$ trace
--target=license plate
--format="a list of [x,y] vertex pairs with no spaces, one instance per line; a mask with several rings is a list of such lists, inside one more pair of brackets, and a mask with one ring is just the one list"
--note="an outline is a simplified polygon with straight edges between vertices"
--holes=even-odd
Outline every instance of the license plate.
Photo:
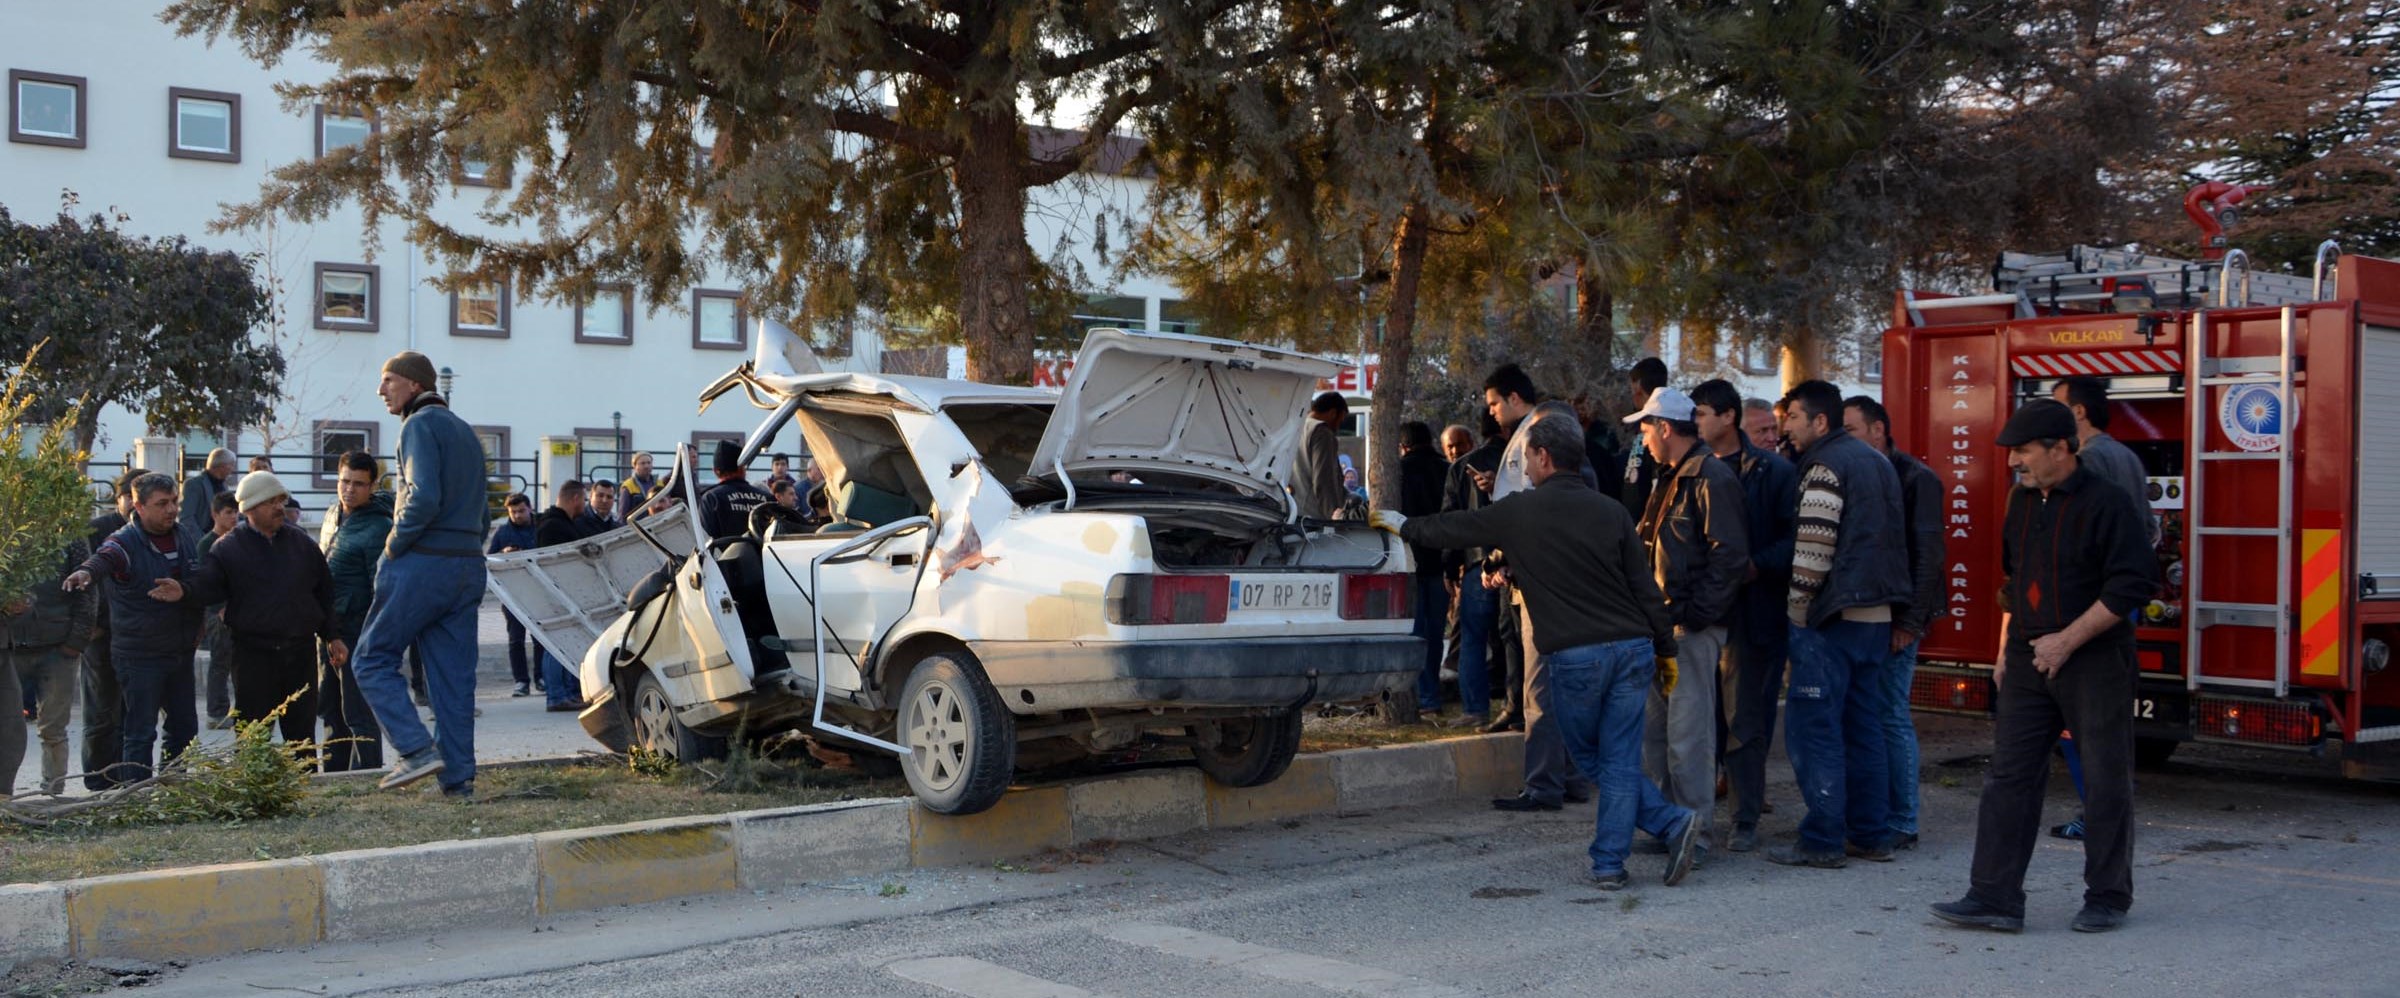
[[1236,578],[1232,580],[1228,606],[1230,611],[1267,611],[1320,610],[1330,608],[1334,598],[1335,584],[1331,581],[1310,581]]
[[2136,694],[2132,703],[2132,715],[2135,722],[2172,726],[2183,726],[2188,720],[2188,701],[2179,697]]

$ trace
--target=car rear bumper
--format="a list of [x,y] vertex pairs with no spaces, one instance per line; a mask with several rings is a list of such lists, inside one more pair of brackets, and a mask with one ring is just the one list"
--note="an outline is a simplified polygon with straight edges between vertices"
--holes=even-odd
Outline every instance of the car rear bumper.
[[1009,709],[1024,714],[1091,708],[1142,706],[1228,707],[1295,706],[1310,702],[1355,700],[1410,687],[1423,662],[1423,641],[1408,635],[1333,636],[1212,641],[1098,642],[969,642],[969,646]]

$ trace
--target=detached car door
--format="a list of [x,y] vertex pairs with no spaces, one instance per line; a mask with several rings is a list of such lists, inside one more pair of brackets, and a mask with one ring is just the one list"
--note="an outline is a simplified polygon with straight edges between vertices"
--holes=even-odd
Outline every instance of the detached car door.
[[[675,577],[675,599],[692,653],[692,661],[660,669],[660,677],[671,700],[679,706],[734,696],[749,690],[755,673],[749,645],[730,586],[717,559],[719,545],[713,543],[701,524],[697,488],[693,489],[694,501],[686,505],[687,525],[697,543],[694,556],[687,558]],[[678,445],[676,475],[685,482],[694,467],[697,453],[688,445]]]

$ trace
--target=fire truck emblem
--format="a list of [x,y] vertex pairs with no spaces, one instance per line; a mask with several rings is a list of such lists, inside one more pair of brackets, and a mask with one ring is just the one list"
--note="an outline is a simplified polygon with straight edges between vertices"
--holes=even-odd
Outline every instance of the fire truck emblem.
[[2221,396],[2218,414],[2220,426],[2229,441],[2240,450],[2253,452],[2272,451],[2279,446],[2283,430],[2284,402],[2277,388],[2265,385],[2238,385],[2230,388]]

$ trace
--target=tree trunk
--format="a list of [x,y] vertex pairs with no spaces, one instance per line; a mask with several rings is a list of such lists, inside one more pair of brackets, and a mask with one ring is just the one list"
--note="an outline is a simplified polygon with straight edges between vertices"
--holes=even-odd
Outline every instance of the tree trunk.
[[1026,155],[1022,123],[1011,113],[978,113],[969,124],[968,149],[953,172],[961,200],[960,321],[966,352],[966,379],[990,384],[1029,385],[1033,366],[1034,320],[1028,292],[1032,284],[1032,268],[1025,227],[1026,198],[1022,174]]
[[1430,210],[1419,200],[1406,208],[1395,241],[1395,264],[1379,349],[1379,373],[1370,421],[1366,477],[1373,507],[1398,509],[1401,494],[1398,455],[1400,422],[1412,390],[1413,345],[1419,290],[1429,248]]
[[1787,392],[1804,381],[1822,377],[1823,360],[1822,351],[1815,328],[1805,326],[1792,330],[1785,338],[1781,355],[1780,370],[1783,389]]
[[1619,394],[1626,379],[1618,373],[1622,363],[1633,358],[1618,358],[1615,354],[1614,308],[1613,294],[1607,282],[1588,261],[1578,261],[1576,277],[1577,301],[1576,329],[1579,337],[1596,360],[1600,370],[1612,375],[1604,380],[1595,398],[1601,417],[1612,424],[1619,413]]

